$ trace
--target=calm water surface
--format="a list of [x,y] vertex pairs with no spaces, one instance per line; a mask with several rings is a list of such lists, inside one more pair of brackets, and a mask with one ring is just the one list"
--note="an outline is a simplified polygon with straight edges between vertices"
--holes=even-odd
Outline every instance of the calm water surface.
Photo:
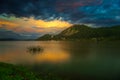
[[[61,74],[65,76],[70,75],[75,76],[77,77],[73,77],[77,80],[79,76],[85,77],[83,76],[94,77],[103,77],[117,80],[119,78],[120,72],[120,42],[102,42],[98,43],[94,42],[85,42],[81,41],[77,42],[69,41],[1,41],[0,44],[0,62],[3,62],[15,64],[32,65],[38,65],[39,63],[39,67],[37,67],[37,69],[49,71],[47,72],[53,72]],[[43,51],[35,54],[33,54],[28,51],[28,47],[30,47],[31,46],[39,46],[43,48]]]

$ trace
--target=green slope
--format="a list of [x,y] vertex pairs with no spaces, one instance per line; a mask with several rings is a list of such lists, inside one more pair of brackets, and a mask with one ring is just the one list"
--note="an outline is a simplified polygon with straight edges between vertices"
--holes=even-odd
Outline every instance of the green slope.
[[74,25],[66,29],[59,34],[55,36],[48,35],[44,35],[44,36],[39,38],[38,40],[75,40],[78,39],[76,40],[81,39],[108,39],[109,41],[109,39],[113,40],[117,40],[120,39],[120,26],[107,27],[97,28],[93,28],[83,25]]
[[49,34],[46,34],[41,37],[36,40],[50,40],[54,37],[53,36]]

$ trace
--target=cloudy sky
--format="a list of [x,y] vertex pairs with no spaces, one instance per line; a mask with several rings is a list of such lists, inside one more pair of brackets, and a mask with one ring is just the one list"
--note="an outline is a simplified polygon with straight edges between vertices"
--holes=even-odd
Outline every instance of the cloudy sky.
[[28,35],[29,34],[38,34],[53,33],[57,33],[62,30],[74,24],[86,24],[92,26],[98,27],[103,26],[107,26],[120,25],[120,0],[0,0],[0,29],[9,30],[19,33]]

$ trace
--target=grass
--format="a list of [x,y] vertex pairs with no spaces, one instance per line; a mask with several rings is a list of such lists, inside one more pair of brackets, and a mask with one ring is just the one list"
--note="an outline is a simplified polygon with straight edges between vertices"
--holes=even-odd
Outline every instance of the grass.
[[20,66],[16,66],[11,64],[1,63],[0,64],[0,80],[43,80],[39,78],[36,78],[36,77],[35,73],[34,73],[28,69],[24,67]]
[[39,74],[39,73],[32,71],[33,70],[27,67],[14,65],[0,62],[0,80],[64,80],[62,79],[61,79],[55,76],[47,75],[44,76]]

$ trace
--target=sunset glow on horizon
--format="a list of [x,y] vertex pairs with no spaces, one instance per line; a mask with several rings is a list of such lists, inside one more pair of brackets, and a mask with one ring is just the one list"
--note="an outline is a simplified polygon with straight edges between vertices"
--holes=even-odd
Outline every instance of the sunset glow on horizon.
[[7,34],[6,31],[9,31],[13,32],[13,34],[16,33],[20,35],[31,36],[32,40],[34,36],[34,38],[36,38],[45,34],[58,34],[62,31],[71,26],[75,24],[81,25],[86,25],[92,27],[97,27],[95,28],[102,27],[109,27],[117,25],[120,25],[120,1],[118,0],[68,0],[70,1],[64,0],[18,0],[11,0],[13,1],[7,0],[2,0],[0,4],[0,29],[2,34],[4,32],[5,35],[9,34],[9,32]]
[[54,28],[59,31],[60,29],[64,29],[71,26],[72,24],[66,21],[58,20],[53,20],[49,21],[41,20],[34,19],[33,17],[29,18],[20,18],[12,17],[14,18],[11,17],[7,19],[8,18],[2,17],[4,18],[0,19],[0,28],[3,27],[6,29],[15,31],[16,32],[20,32],[24,31],[29,32],[43,32],[43,33],[48,31],[49,32],[53,32],[51,31],[55,32],[52,30],[50,29],[53,28]]

